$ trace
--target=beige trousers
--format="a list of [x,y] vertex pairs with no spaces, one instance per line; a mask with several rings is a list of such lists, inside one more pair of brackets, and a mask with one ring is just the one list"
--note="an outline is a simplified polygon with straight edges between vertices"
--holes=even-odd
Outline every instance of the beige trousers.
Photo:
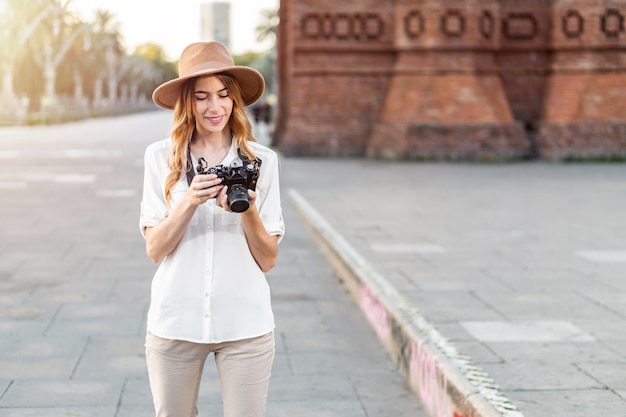
[[273,332],[260,337],[216,344],[201,344],[160,338],[148,332],[146,340],[146,360],[156,417],[198,417],[198,395],[204,364],[209,354],[214,353],[222,390],[224,417],[264,417],[271,370],[275,349]]

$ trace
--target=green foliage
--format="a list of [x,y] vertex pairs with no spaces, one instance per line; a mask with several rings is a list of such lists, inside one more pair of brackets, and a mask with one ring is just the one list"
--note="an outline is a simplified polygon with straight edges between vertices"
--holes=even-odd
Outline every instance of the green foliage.
[[257,34],[257,39],[261,42],[267,40],[276,41],[276,34],[279,21],[278,9],[267,9],[261,11],[261,19],[260,23],[256,26],[255,30]]
[[274,91],[274,82],[275,66],[274,51],[272,50],[265,52],[247,52],[243,54],[233,56],[236,65],[249,66],[259,71],[263,76],[266,82],[266,93],[270,93]]
[[263,59],[266,53],[262,53],[258,52],[249,51],[243,54],[233,56],[236,65],[247,66],[253,66],[257,62]]
[[118,79],[118,89],[122,83],[138,87],[138,94],[148,98],[156,84],[176,76],[176,67],[166,60],[162,47],[154,44],[141,45],[132,55],[126,52],[120,30],[120,25],[114,14],[106,10],[97,10],[91,20],[86,21],[73,12],[71,0],[0,0],[0,73],[12,75],[13,83],[10,87],[12,91],[2,92],[29,98],[31,110],[36,110],[46,90],[46,73],[55,75],[53,81],[53,94],[72,97],[78,91],[89,100],[93,100],[96,94],[96,84],[102,85],[104,98],[109,95],[107,80]]
[[134,54],[141,57],[147,61],[150,61],[156,63],[163,63],[167,61],[165,52],[162,46],[154,43],[143,43],[145,44],[138,45],[135,49]]
[[[122,88],[148,100],[155,87],[161,83],[177,76],[177,63],[168,61],[161,45],[150,43],[139,45],[131,54],[125,49],[120,25],[115,15],[107,10],[97,10],[88,21],[73,11],[71,0],[0,0],[0,78],[12,81],[0,95],[19,98],[27,98],[29,104],[28,113],[38,114],[28,118],[27,123],[41,123],[50,121],[50,116],[40,116],[47,111],[40,103],[57,103],[57,99],[67,100],[78,95],[90,103],[115,99],[122,95]],[[268,94],[273,93],[275,76],[275,45],[267,52],[250,52],[234,57],[236,64],[250,66],[260,71],[266,80]],[[256,29],[259,40],[275,40],[278,21],[278,10],[267,10],[262,13],[261,20]],[[96,105],[90,112],[102,111]],[[55,115],[56,121],[65,116]]]

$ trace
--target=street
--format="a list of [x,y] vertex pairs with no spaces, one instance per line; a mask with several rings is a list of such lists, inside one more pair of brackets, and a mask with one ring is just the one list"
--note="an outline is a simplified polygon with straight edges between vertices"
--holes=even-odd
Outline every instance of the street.
[[[158,111],[121,117],[42,127],[8,127],[0,129],[0,254],[0,415],[4,417],[57,417],[62,415],[88,417],[147,417],[153,415],[146,371],[143,343],[151,277],[156,267],[147,258],[138,225],[143,169],[143,152],[147,144],[168,136],[171,113]],[[288,232],[283,242],[277,267],[268,274],[277,323],[276,336],[277,349],[269,395],[268,416],[426,417],[418,400],[409,390],[375,335],[285,197],[285,217]],[[201,390],[200,415],[221,415],[219,386],[213,364],[209,360]]]
[[[416,163],[346,159],[297,158],[281,156],[281,185],[287,233],[281,245],[278,265],[268,274],[277,324],[277,352],[269,394],[268,416],[424,417],[428,415],[471,416],[450,393],[453,381],[466,380],[468,402],[480,399],[477,390],[497,398],[490,413],[475,412],[473,416],[584,417],[591,415],[621,415],[626,402],[626,285],[623,277],[626,272],[626,164],[524,162],[496,164]],[[168,135],[170,120],[166,111],[44,127],[9,127],[0,129],[0,231],[0,415],[9,417],[69,415],[107,417],[148,416],[152,414],[143,347],[150,282],[155,266],[148,259],[137,227],[145,145]],[[200,403],[202,413],[220,414],[220,396],[213,365],[207,367]],[[324,245],[345,261],[355,260],[375,280],[362,280],[356,287],[332,259]],[[423,349],[428,345],[456,355],[445,357]]]

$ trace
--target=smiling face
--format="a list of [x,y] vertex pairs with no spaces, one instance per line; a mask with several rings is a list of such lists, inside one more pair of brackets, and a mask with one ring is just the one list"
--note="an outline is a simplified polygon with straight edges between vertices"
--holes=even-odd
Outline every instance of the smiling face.
[[208,77],[198,78],[195,82],[193,93],[193,111],[196,122],[196,128],[197,132],[204,135],[218,133],[222,132],[228,125],[233,109],[233,100],[228,89],[217,76],[209,76]]

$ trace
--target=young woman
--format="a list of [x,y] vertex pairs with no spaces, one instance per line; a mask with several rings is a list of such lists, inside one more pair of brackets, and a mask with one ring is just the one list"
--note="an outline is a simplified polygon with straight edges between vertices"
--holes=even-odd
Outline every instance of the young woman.
[[[220,378],[225,417],[260,417],[265,415],[267,393],[274,352],[274,323],[269,290],[264,274],[275,265],[279,242],[284,233],[280,199],[277,154],[254,141],[245,109],[262,95],[265,83],[261,74],[249,67],[235,66],[227,48],[216,42],[190,44],[182,53],[179,62],[179,77],[156,87],[152,99],[161,107],[175,110],[171,138],[151,144],[145,152],[145,172],[140,227],[146,241],[147,255],[159,266],[153,279],[147,326],[146,349],[147,364],[156,416],[194,417],[198,415],[197,400],[205,359],[213,352]],[[248,189],[249,208],[241,213],[232,212],[228,202],[228,187],[218,175],[197,173],[197,165],[230,167],[234,163],[242,164],[241,158],[261,161],[255,192]]]

